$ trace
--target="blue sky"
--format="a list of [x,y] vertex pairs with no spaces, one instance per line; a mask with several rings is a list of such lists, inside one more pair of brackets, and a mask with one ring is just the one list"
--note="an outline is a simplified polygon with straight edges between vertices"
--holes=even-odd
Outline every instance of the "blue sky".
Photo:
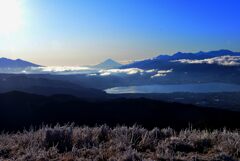
[[22,26],[16,31],[6,34],[2,31],[2,35],[0,35],[0,57],[20,58],[29,60],[44,65],[77,65],[94,64],[107,58],[112,58],[120,61],[141,59],[155,56],[161,54],[170,54],[178,51],[187,52],[204,51],[222,49],[228,49],[236,51],[240,51],[240,0],[22,0],[20,5]]

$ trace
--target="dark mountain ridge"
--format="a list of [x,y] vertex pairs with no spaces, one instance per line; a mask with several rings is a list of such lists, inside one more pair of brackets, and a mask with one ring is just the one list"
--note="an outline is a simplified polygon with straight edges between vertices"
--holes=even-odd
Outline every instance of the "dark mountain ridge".
[[91,102],[71,96],[65,95],[44,96],[13,91],[15,92],[0,94],[0,130],[16,130],[24,128],[22,127],[28,128],[30,125],[37,126],[41,125],[42,123],[47,124],[65,123],[74,122],[79,125],[86,125],[93,126],[97,124],[107,124],[111,126],[122,125],[129,125],[138,124],[149,128],[156,127],[166,127],[170,126],[177,129],[187,128],[190,124],[195,128],[221,128],[225,127],[234,129],[235,128],[239,128],[240,116],[240,112],[236,112],[211,108],[204,108],[195,106],[176,103],[169,103],[142,98],[134,99],[128,99],[122,98],[105,101],[97,101]]
[[17,90],[25,92],[38,94],[47,96],[57,94],[66,94],[73,95],[84,98],[95,99],[102,99],[106,97],[106,93],[100,90],[84,87],[67,81],[57,80],[56,78],[50,79],[42,77],[34,78],[33,76],[35,75],[28,75],[8,74],[1,74],[0,77],[0,93],[3,93]]

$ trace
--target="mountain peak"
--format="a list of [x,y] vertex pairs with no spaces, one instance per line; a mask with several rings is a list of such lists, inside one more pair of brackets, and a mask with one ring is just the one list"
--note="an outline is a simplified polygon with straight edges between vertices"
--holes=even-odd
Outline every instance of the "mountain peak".
[[123,65],[119,63],[110,58],[106,60],[99,64],[93,67],[98,68],[108,69],[113,68],[118,68]]
[[211,51],[210,50],[210,54],[212,52],[213,53],[226,54],[230,54],[235,53],[233,51],[225,49],[219,49],[221,50]]
[[14,60],[17,61],[24,61],[24,60],[17,58],[19,59]]
[[182,52],[178,52],[173,55],[177,55],[186,54]]
[[0,57],[0,68],[19,68],[34,67],[39,67],[40,65],[35,64],[21,59],[17,59],[15,60],[7,58],[2,57],[1,59]]
[[110,58],[107,59],[103,62],[111,62],[112,64],[112,62],[116,63],[117,62]]
[[8,58],[2,57],[1,57],[0,60],[13,60]]

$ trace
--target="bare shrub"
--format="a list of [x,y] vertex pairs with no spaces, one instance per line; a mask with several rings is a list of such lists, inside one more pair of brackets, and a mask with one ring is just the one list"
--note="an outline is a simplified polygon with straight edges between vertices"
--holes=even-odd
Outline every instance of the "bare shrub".
[[11,149],[0,149],[0,157],[5,158],[9,158],[10,156]]
[[64,126],[65,127],[58,127],[45,129],[45,133],[44,144],[46,148],[50,148],[51,147],[56,146],[60,153],[71,150],[73,146],[72,137],[72,129],[73,128]]
[[213,140],[207,139],[200,139],[193,142],[193,143],[195,151],[201,153],[206,153],[211,149],[213,144],[212,141]]
[[150,130],[137,126],[130,127],[122,126],[111,128],[106,125],[95,127],[75,127],[72,125],[60,126],[58,125],[54,127],[43,126],[40,130],[33,130],[9,134],[6,133],[0,134],[0,160],[9,161],[15,160],[20,161],[46,161],[50,160],[69,161],[103,161],[107,160],[112,161],[192,161],[236,161],[240,160],[240,135],[239,131],[216,130],[211,132],[206,130],[200,131],[201,130],[188,129],[177,132],[170,128],[162,129],[155,128]]

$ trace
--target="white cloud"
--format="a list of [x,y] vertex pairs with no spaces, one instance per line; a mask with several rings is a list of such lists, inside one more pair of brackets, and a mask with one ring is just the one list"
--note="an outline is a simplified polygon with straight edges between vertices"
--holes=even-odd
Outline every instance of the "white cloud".
[[143,75],[148,75],[152,78],[159,77],[163,77],[167,75],[169,73],[173,72],[173,70],[172,69],[166,70],[159,70],[155,69],[145,70],[137,68],[128,68],[126,69],[115,69],[101,70],[97,72],[99,73],[92,75],[94,74],[89,74],[89,76],[98,76],[96,75],[103,76],[110,76],[112,75],[121,76],[134,75],[139,74],[145,76]]
[[125,69],[114,69],[104,70],[100,70],[98,74],[101,76],[105,76],[116,75],[120,76],[129,75],[133,75],[137,74],[144,75],[150,75],[151,78],[160,77],[166,76],[167,74],[172,72],[173,71],[172,69],[168,70],[159,70],[155,69],[145,70],[137,68],[129,68]]
[[100,70],[99,72],[100,76],[106,76],[113,75],[117,75],[121,74],[128,75],[140,74],[144,72],[144,70],[137,68],[129,68],[125,69],[116,69]]
[[161,70],[157,71],[157,73],[155,75],[151,76],[151,78],[162,77],[166,76],[167,74],[173,72],[173,70],[171,69],[169,70]]
[[152,78],[159,77],[163,77],[167,75],[165,74],[158,73],[150,77]]
[[104,72],[106,73],[100,73],[100,76],[110,76],[112,74],[108,72]]
[[174,70],[172,69],[168,70],[160,70],[159,69],[158,74],[163,74],[170,73]]
[[88,67],[76,67],[72,66],[74,67],[68,66],[50,66],[48,67],[34,67],[26,68],[22,70],[22,73],[30,73],[28,74],[35,73],[41,73],[58,74],[86,74],[95,72],[97,71]]
[[51,66],[47,67],[38,67],[39,69],[45,72],[66,72],[70,71],[68,72],[75,71],[82,71],[91,69],[88,67],[79,67],[63,66]]
[[95,73],[90,73],[92,74],[88,74],[88,76],[97,76],[97,74]]
[[207,59],[197,60],[183,59],[171,61],[174,62],[178,62],[188,64],[215,64],[227,66],[239,66],[240,64],[240,56],[219,56],[221,57],[216,57]]
[[172,69],[168,70],[163,70],[151,69],[145,70],[137,68],[117,69],[106,69],[98,70],[93,68],[87,67],[81,67],[61,66],[50,66],[48,67],[34,67],[11,69],[12,68],[5,70],[7,71],[0,71],[0,72],[7,73],[15,73],[34,74],[50,74],[65,75],[78,74],[82,74],[93,77],[104,76],[120,76],[139,75],[148,77],[152,78],[165,76],[169,73],[173,71]]
[[150,69],[152,70],[146,70],[146,73],[152,73],[156,71],[155,69]]

